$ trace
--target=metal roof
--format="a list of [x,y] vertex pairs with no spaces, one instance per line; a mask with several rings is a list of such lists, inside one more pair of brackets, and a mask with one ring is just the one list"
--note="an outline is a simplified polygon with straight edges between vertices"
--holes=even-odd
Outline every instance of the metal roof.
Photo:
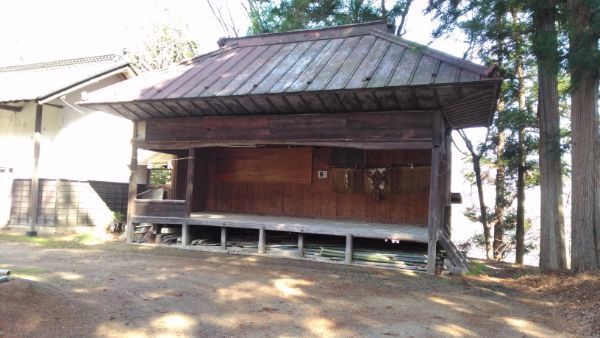
[[195,58],[161,71],[146,74],[91,93],[83,105],[96,106],[133,120],[142,120],[162,117],[335,112],[362,112],[388,110],[444,109],[451,125],[456,128],[490,124],[501,80],[493,78],[493,70],[402,39],[388,33],[385,21],[320,29],[268,34],[220,40],[218,50]]
[[0,103],[24,101],[43,101],[54,96],[97,77],[126,67],[133,73],[133,69],[118,55],[106,55],[47,62],[0,67]]

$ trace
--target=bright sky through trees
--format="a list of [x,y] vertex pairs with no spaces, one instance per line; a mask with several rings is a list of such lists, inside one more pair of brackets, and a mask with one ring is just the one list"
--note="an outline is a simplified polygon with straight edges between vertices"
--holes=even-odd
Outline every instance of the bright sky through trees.
[[[0,55],[0,65],[35,62],[119,52],[125,48],[134,49],[154,25],[164,22],[173,22],[184,27],[189,38],[199,40],[199,52],[207,52],[217,48],[216,42],[218,38],[226,35],[211,12],[205,0],[119,0],[85,1],[55,0],[51,1],[31,0],[18,1],[7,1],[2,4],[3,18],[0,22],[0,44],[2,48]],[[426,5],[426,0],[414,1],[410,11],[405,38],[424,44],[431,42],[430,33],[434,26],[430,18],[423,16],[422,11]],[[220,6],[225,12],[229,7],[233,18],[243,35],[248,25],[248,20],[239,0],[213,1],[213,5]],[[467,46],[458,38],[435,41],[431,46],[457,56],[462,56]]]

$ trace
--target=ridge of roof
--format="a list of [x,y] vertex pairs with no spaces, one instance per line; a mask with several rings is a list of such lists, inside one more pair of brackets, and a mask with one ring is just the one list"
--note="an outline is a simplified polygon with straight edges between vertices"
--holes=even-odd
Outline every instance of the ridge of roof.
[[383,31],[387,31],[389,26],[387,20],[377,20],[368,22],[318,28],[294,30],[285,32],[265,33],[245,36],[243,37],[220,38],[217,42],[220,48],[237,42],[240,46],[252,45],[252,40],[263,40],[263,43],[273,43],[290,42],[284,37],[295,36],[301,36],[304,38],[311,38],[311,35],[316,36],[312,38],[331,38],[337,36],[347,36],[353,34],[367,33],[369,30],[378,28]]
[[43,69],[62,67],[83,64],[108,61],[113,61],[117,62],[122,60],[122,56],[117,54],[107,54],[103,55],[68,59],[51,61],[34,63],[17,65],[13,65],[0,67],[0,72],[4,72],[21,71]]
[[383,20],[363,23],[345,25],[315,29],[297,30],[285,32],[259,34],[235,38],[222,38],[218,40],[219,51],[229,48],[274,44],[298,42],[302,41],[339,38],[370,34],[407,48],[419,49],[422,53],[444,61],[457,66],[465,68],[476,73],[487,77],[491,75],[494,69],[493,66],[488,67],[449,54],[419,43],[407,40],[390,33],[387,22]]

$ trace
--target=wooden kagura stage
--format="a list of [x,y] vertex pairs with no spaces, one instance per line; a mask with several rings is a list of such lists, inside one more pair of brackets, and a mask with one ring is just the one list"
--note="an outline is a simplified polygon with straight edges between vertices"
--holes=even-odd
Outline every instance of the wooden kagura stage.
[[[346,249],[345,262],[351,264],[353,238],[370,238],[427,244],[427,270],[433,274],[442,247],[454,267],[465,270],[468,262],[451,241],[451,133],[453,129],[487,126],[491,123],[501,84],[494,67],[484,67],[393,36],[385,22],[379,22],[220,40],[219,49],[153,74],[146,74],[90,94],[83,105],[134,121],[128,211],[128,241],[134,241],[134,225],[141,223],[181,227],[182,243],[186,248],[194,231],[202,226],[221,227],[221,240],[225,242],[227,229],[259,230],[258,253],[264,253],[267,231],[294,233],[301,248],[303,233],[345,237]],[[146,200],[138,198],[136,175],[138,148],[175,155],[169,200]]]

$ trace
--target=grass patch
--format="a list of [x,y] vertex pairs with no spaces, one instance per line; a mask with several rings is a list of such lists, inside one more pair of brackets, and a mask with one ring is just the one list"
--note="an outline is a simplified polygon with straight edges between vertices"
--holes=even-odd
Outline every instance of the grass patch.
[[44,248],[59,249],[79,249],[84,247],[85,245],[93,240],[93,236],[90,234],[75,235],[67,236],[46,236],[42,235],[34,237],[30,237],[23,235],[4,234],[0,234],[0,240],[15,242],[27,243]]
[[472,276],[488,275],[491,270],[491,268],[485,264],[480,262],[474,261],[472,260],[469,265],[469,270],[467,274],[467,275]]
[[48,271],[40,268],[34,267],[14,267],[10,269],[11,271],[11,277],[20,278],[35,281],[40,281],[44,279]]

